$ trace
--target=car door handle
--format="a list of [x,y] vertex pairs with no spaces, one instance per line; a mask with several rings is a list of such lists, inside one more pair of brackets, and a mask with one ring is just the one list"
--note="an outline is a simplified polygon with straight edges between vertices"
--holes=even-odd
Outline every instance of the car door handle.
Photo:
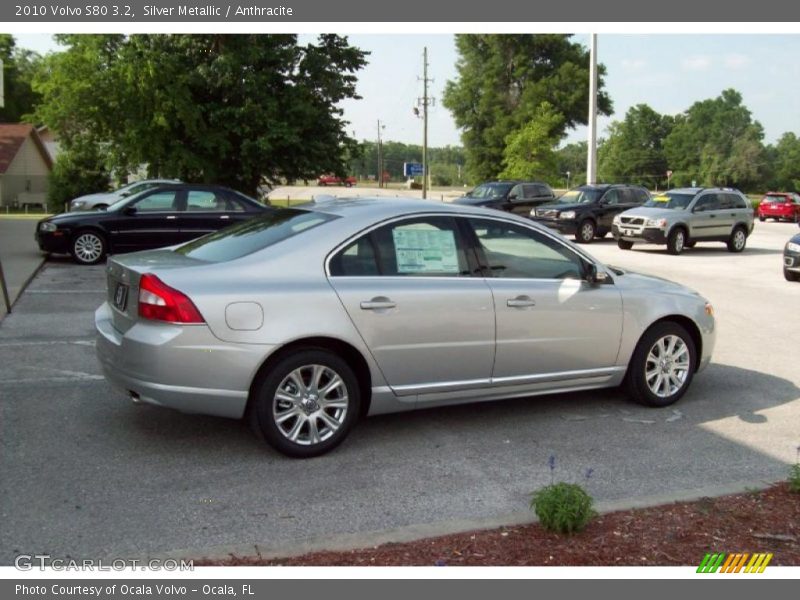
[[363,310],[371,310],[390,309],[396,307],[396,303],[387,298],[381,297],[375,298],[369,301],[362,301],[360,304],[360,308]]
[[173,220],[177,218],[175,215],[169,215],[165,217],[167,218],[165,219],[169,220]]
[[230,216],[228,215],[223,215],[219,218],[225,220],[226,220],[230,218]]
[[534,300],[527,296],[519,296],[512,299],[507,299],[507,306],[516,308],[531,307],[536,305],[535,300]]

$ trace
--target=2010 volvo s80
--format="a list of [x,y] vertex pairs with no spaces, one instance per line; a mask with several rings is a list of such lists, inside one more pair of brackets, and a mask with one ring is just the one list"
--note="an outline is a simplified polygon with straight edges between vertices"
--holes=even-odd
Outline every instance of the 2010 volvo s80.
[[618,386],[644,405],[667,406],[684,395],[694,375],[709,363],[715,340],[713,309],[705,299],[678,284],[605,266],[561,236],[523,218],[485,209],[414,200],[356,199],[334,200],[274,212],[172,248],[111,257],[107,264],[108,300],[96,311],[97,353],[107,378],[137,401],[193,412],[249,419],[273,447],[289,456],[310,457],[331,450],[345,438],[360,416],[452,404]]

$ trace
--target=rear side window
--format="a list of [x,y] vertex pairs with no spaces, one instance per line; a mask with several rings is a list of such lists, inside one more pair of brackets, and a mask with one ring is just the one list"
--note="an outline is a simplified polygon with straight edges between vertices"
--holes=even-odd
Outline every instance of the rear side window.
[[703,211],[716,210],[719,208],[719,202],[716,194],[707,194],[701,197],[697,202],[695,206],[695,210],[699,209]]
[[318,212],[295,209],[277,209],[260,217],[254,218],[197,239],[177,248],[175,252],[195,259],[212,262],[221,262],[236,259],[273,245],[338,218],[333,215]]

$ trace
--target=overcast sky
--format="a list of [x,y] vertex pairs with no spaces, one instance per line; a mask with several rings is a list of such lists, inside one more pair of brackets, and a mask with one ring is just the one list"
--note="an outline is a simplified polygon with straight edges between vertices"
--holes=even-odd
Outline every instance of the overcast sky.
[[[614,119],[622,119],[629,107],[644,102],[660,113],[678,114],[696,101],[717,96],[722,90],[733,87],[741,92],[754,117],[764,126],[766,143],[772,143],[786,130],[800,135],[800,35],[676,34],[640,35],[600,34],[598,38],[598,58],[607,67],[606,88],[614,103]],[[431,146],[457,145],[461,140],[449,112],[440,103],[446,81],[455,77],[456,54],[453,34],[397,34],[363,35],[349,35],[351,43],[370,52],[369,65],[359,73],[358,93],[363,99],[344,102],[345,116],[352,123],[348,128],[359,139],[376,139],[378,119],[384,124],[383,139],[422,144],[422,121],[411,112],[422,94],[422,51],[427,45],[429,54],[429,77],[434,80],[429,89],[436,102],[430,111],[429,142]],[[15,36],[19,45],[43,53],[59,49],[48,34],[24,34]],[[568,141],[584,140],[587,134],[584,127],[570,133]],[[601,136],[610,119],[600,119],[598,128]],[[588,45],[588,34],[579,34],[573,39]]]

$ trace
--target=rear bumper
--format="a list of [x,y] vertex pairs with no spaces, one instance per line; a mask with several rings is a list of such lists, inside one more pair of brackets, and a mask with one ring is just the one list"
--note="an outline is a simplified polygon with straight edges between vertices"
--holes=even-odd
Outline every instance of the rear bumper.
[[274,346],[231,344],[218,340],[205,325],[181,326],[155,322],[137,323],[123,335],[113,327],[112,308],[105,302],[95,313],[97,357],[106,378],[116,387],[141,402],[175,409],[189,413],[198,413],[233,418],[242,418],[246,407],[250,385],[260,365]]

